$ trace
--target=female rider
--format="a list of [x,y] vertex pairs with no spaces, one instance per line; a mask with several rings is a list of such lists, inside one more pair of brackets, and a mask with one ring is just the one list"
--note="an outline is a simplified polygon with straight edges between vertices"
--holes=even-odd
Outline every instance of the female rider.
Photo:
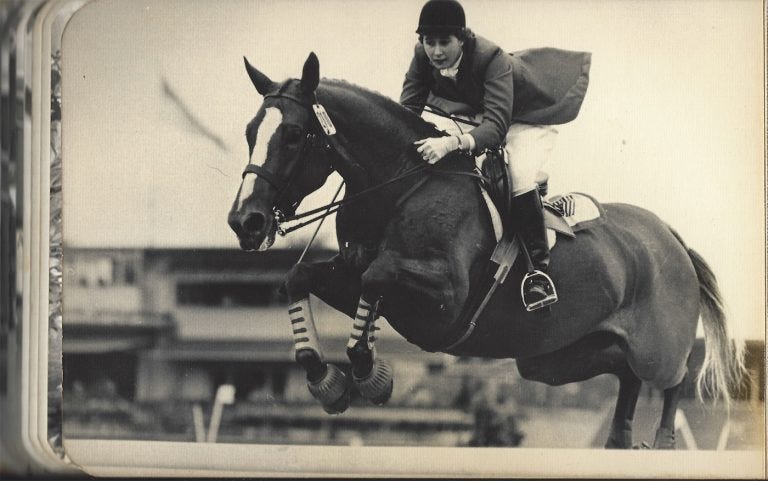
[[[534,69],[516,68],[514,56],[508,54],[495,44],[467,29],[463,7],[455,0],[429,0],[422,8],[416,33],[420,36],[406,76],[399,103],[420,114],[425,104],[433,105],[446,113],[475,119],[480,124],[470,132],[447,131],[456,135],[422,139],[416,142],[418,152],[430,163],[435,163],[454,150],[468,151],[479,157],[484,151],[504,145],[513,191],[508,226],[514,226],[528,253],[534,270],[523,286],[523,300],[529,311],[558,301],[551,278],[545,274],[549,261],[549,248],[543,216],[542,205],[535,179],[553,146],[557,131],[549,125],[571,120],[574,104],[577,113],[586,88],[589,54],[543,49],[539,54],[545,69],[562,64],[578,69],[577,82],[567,86],[571,94],[569,99],[546,97],[548,85],[521,85],[553,77],[545,75],[536,77]],[[523,118],[527,123],[517,122],[518,117]],[[528,78],[520,78],[523,70]],[[525,94],[518,103],[521,93]]]

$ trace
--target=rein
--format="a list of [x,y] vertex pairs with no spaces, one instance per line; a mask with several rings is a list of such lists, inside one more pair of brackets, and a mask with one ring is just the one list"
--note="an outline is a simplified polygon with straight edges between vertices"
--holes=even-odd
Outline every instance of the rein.
[[326,212],[309,220],[299,224],[285,228],[278,227],[278,233],[283,236],[300,228],[320,220],[336,212],[341,208],[358,200],[378,190],[396,182],[412,176],[427,169],[429,164],[418,165],[395,177],[389,180],[371,187],[342,199],[302,213],[285,216],[281,214],[277,217],[278,224],[301,219],[316,214],[325,210]]
[[[433,168],[428,164],[418,165],[391,179],[345,198],[305,212],[288,216],[284,216],[280,211],[276,211],[276,217],[278,224],[278,234],[282,236],[318,221],[322,220],[329,215],[333,214],[346,205],[351,204],[376,191],[389,185],[412,176],[418,173],[425,171],[431,174],[456,175],[462,175],[477,178],[487,182],[487,178],[475,172],[438,170]],[[418,182],[396,201],[395,205],[399,206],[429,180],[429,177],[425,177]],[[326,210],[325,212],[302,223],[284,228],[279,225],[284,222],[288,222],[301,219]]]
[[[332,202],[322,206],[299,214],[293,213],[286,215],[278,208],[274,208],[275,218],[278,225],[277,231],[279,235],[284,236],[303,227],[322,220],[335,213],[344,206],[351,204],[385,187],[424,171],[435,173],[451,175],[464,175],[478,178],[482,180],[488,180],[483,176],[475,172],[439,170],[426,163],[411,168],[386,181],[336,201],[335,196]],[[336,131],[331,120],[315,96],[312,111],[323,131],[325,140],[325,149],[333,151],[350,164],[356,164],[335,135]],[[294,175],[285,182],[276,175],[257,165],[249,164],[242,174],[254,173],[262,177],[279,191],[279,196],[286,192],[290,193],[293,189],[292,182]],[[302,99],[286,93],[266,94],[265,98],[271,97],[287,99],[297,103],[303,107],[307,107]],[[303,157],[307,150],[315,146],[315,134],[309,132],[298,156]],[[426,177],[416,184],[397,201],[396,206],[400,205],[426,182]],[[305,218],[316,214],[320,214],[299,224],[283,228],[281,224]],[[407,164],[403,163],[398,172]]]

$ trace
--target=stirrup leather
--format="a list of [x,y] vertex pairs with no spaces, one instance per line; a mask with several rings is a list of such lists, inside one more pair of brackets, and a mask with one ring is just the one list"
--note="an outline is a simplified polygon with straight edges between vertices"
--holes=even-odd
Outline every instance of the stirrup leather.
[[[520,289],[521,291],[521,298],[526,311],[530,312],[537,309],[550,305],[558,301],[558,296],[552,279],[545,273],[539,270],[534,270],[525,275],[521,283]],[[543,278],[547,283],[547,296],[537,301],[531,301],[525,298],[525,288],[534,278]]]

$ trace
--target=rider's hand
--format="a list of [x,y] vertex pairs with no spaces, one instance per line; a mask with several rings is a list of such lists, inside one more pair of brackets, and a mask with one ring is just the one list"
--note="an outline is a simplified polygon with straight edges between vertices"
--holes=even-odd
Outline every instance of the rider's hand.
[[416,151],[421,154],[422,158],[432,165],[444,157],[449,153],[459,148],[459,139],[455,136],[446,137],[428,138],[417,141],[413,144],[419,146]]

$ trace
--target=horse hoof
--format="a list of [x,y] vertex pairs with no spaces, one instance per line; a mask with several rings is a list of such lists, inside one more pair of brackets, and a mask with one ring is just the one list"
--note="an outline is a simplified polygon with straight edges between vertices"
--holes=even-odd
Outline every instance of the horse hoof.
[[659,428],[656,432],[655,439],[653,445],[653,449],[672,450],[676,449],[675,433],[674,429],[663,428]]
[[362,378],[353,377],[354,382],[361,395],[377,405],[383,405],[390,399],[393,389],[393,380],[392,369],[388,363],[376,360],[370,373],[366,376]]
[[323,404],[322,406],[324,410],[327,414],[336,415],[345,412],[350,405],[350,391],[351,390],[347,389],[338,400],[330,404]]
[[617,432],[612,432],[607,441],[605,445],[605,449],[631,449],[633,445],[632,442],[632,430],[622,430]]
[[388,385],[384,390],[381,395],[374,398],[371,398],[371,402],[377,406],[381,406],[387,403],[391,397],[393,390],[393,379],[390,379]]
[[313,397],[321,403],[325,411],[330,414],[339,414],[345,411],[349,407],[350,401],[350,384],[346,374],[333,364],[328,364],[326,372],[322,378],[315,382],[308,382],[308,388]]

